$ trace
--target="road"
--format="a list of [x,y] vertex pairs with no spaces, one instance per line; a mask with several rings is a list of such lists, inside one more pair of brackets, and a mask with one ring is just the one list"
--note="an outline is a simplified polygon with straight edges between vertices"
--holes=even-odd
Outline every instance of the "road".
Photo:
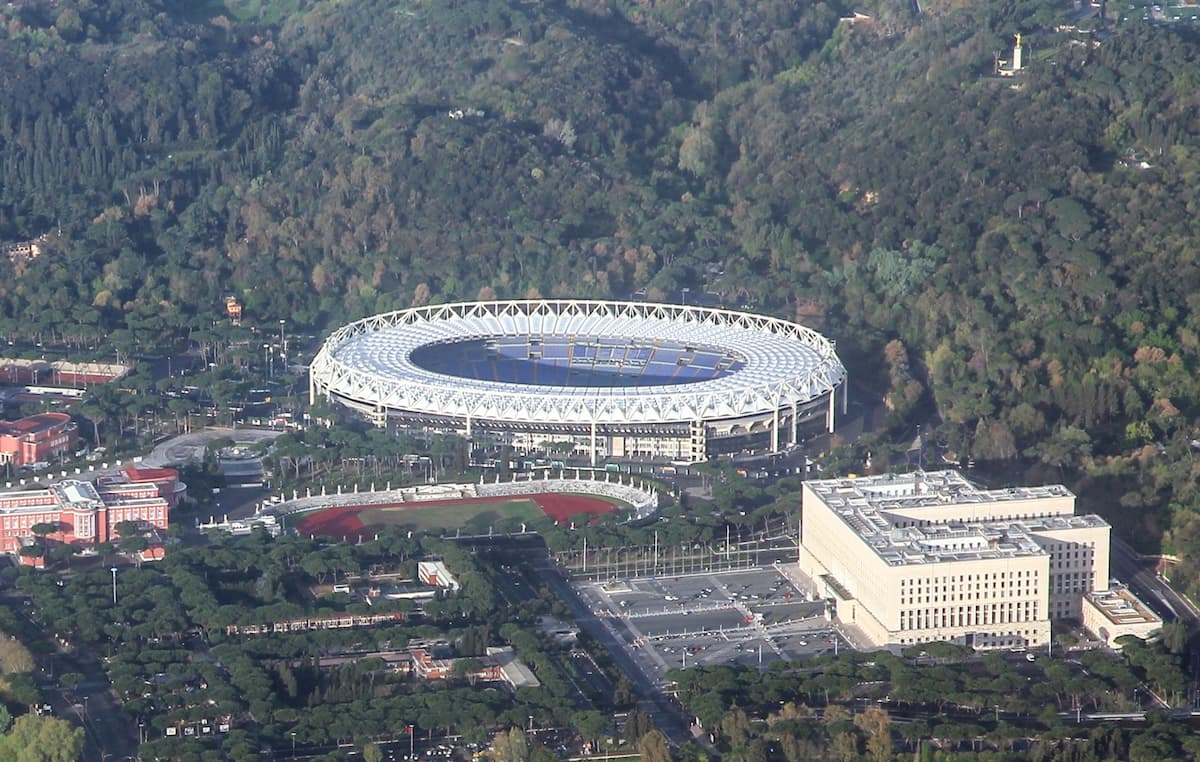
[[539,568],[539,572],[555,592],[559,599],[569,607],[577,625],[592,638],[605,646],[614,662],[634,684],[639,696],[638,709],[650,717],[658,728],[676,747],[695,739],[690,730],[690,725],[681,707],[660,691],[655,677],[649,674],[630,656],[612,622],[596,617],[578,596],[569,583],[547,559]]
[[1185,624],[1190,631],[1200,620],[1200,612],[1193,603],[1171,588],[1169,584],[1157,575],[1153,561],[1141,561],[1134,550],[1119,538],[1113,537],[1111,545],[1110,568],[1112,576],[1127,584],[1139,598],[1167,621],[1175,620]]
[[136,755],[138,746],[134,727],[114,696],[103,669],[97,660],[89,655],[84,657],[63,656],[58,666],[83,674],[85,680],[76,688],[77,703],[82,703],[83,709],[81,714],[89,743],[84,757],[89,760],[120,759]]
[[[137,751],[136,731],[116,700],[104,671],[97,659],[89,655],[66,653],[56,641],[48,639],[55,647],[55,652],[37,657],[38,674],[49,676],[76,673],[82,675],[84,679],[74,690],[74,701],[69,701],[55,682],[42,681],[40,687],[44,698],[51,706],[54,715],[79,723],[85,730],[85,742],[84,759],[88,762],[101,762],[133,756]],[[31,599],[18,591],[8,590],[0,598],[0,604],[7,606],[34,630],[41,631],[43,626],[32,617]]]
[[159,443],[150,453],[142,457],[139,465],[150,467],[159,467],[177,464],[202,462],[208,443],[219,438],[229,438],[239,443],[251,443],[275,438],[281,435],[283,431],[266,429],[213,427],[174,437]]

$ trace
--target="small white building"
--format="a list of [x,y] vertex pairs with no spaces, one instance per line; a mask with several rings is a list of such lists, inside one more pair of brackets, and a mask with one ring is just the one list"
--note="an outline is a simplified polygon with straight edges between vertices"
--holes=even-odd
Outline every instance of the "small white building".
[[418,576],[420,581],[426,584],[457,592],[461,588],[458,582],[441,561],[420,561],[418,565]]
[[1118,638],[1130,635],[1146,640],[1154,636],[1161,630],[1163,621],[1128,589],[1123,587],[1115,587],[1106,591],[1094,592],[1084,596],[1082,603],[1082,622],[1084,627],[1101,639],[1110,647],[1119,649]]

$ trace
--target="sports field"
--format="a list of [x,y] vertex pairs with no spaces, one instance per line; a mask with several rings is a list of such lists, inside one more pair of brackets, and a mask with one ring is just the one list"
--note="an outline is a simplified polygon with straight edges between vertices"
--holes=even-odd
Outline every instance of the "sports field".
[[395,526],[417,530],[440,529],[460,529],[484,532],[499,522],[508,519],[526,523],[546,515],[560,523],[580,514],[599,515],[621,508],[607,499],[577,494],[545,493],[525,496],[472,498],[468,499],[336,507],[307,514],[295,526],[299,534],[332,536],[350,540],[369,537],[386,527]]

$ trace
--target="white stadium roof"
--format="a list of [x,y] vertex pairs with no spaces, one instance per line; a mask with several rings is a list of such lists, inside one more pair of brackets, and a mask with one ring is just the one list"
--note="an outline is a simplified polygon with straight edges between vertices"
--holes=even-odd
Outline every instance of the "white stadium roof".
[[[654,424],[737,418],[805,404],[833,391],[847,375],[829,340],[808,328],[779,319],[719,309],[660,304],[599,301],[539,300],[459,303],[415,308],[369,317],[338,329],[327,339],[310,367],[313,394],[328,394],[360,406],[418,414],[533,424]],[[510,383],[438,373],[414,364],[413,351],[432,344],[513,336],[589,338],[616,338],[638,342],[668,341],[727,351],[744,361],[740,368],[723,376],[684,384],[585,386]]]

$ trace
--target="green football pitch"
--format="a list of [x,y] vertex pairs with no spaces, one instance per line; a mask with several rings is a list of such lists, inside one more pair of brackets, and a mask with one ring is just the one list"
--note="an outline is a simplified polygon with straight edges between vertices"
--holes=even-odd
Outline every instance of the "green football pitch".
[[504,519],[512,519],[529,522],[543,516],[542,509],[530,498],[512,498],[483,502],[457,503],[423,506],[410,504],[403,507],[378,509],[366,508],[359,511],[358,517],[364,526],[404,526],[422,530],[455,527],[485,527]]

